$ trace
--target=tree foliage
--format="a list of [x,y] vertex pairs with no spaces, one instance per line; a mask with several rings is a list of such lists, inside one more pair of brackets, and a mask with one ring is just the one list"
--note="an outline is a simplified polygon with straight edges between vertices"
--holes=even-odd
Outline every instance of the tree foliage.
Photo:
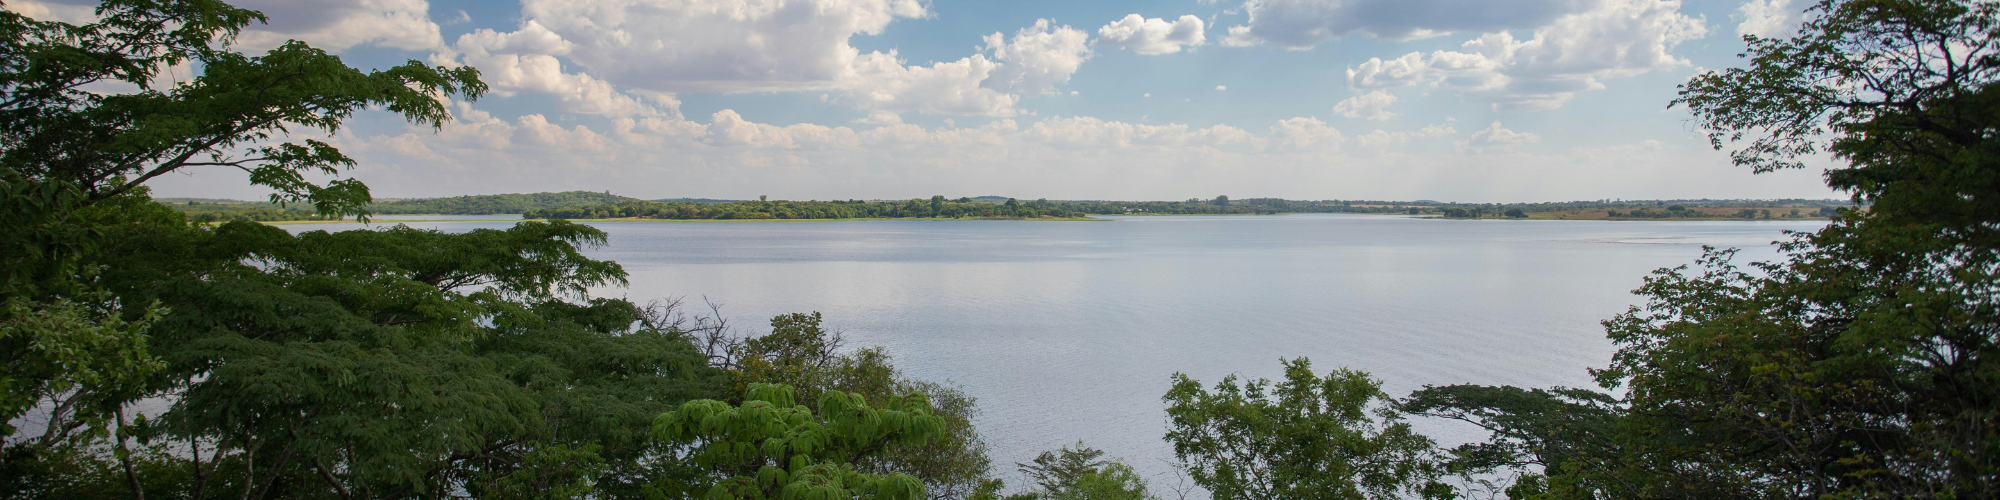
[[783,385],[753,384],[746,392],[746,399],[739,407],[717,400],[690,401],[656,419],[652,426],[655,437],[676,447],[707,473],[657,492],[676,497],[700,496],[713,499],[775,499],[794,500],[863,498],[885,500],[917,500],[923,497],[923,484],[916,477],[902,473],[870,474],[856,470],[853,464],[893,443],[921,443],[943,433],[943,419],[931,415],[929,401],[920,393],[891,397],[877,409],[863,395],[829,390],[818,395],[816,409],[799,403],[792,388]]
[[[354,213],[369,200],[365,186],[346,178],[315,184],[307,176],[338,173],[353,162],[327,144],[309,139],[286,143],[286,133],[297,128],[330,133],[361,108],[383,108],[417,123],[435,126],[450,118],[439,98],[451,95],[474,99],[485,90],[474,69],[434,67],[415,62],[369,73],[346,66],[336,57],[294,41],[255,57],[232,51],[229,44],[241,28],[264,19],[261,14],[212,0],[109,0],[98,6],[94,22],[78,24],[36,20],[12,11],[0,11],[0,249],[0,295],[6,299],[0,322],[18,329],[0,340],[9,353],[43,353],[25,362],[5,366],[6,418],[17,416],[20,402],[123,392],[129,384],[76,374],[118,373],[135,378],[153,364],[153,348],[131,349],[157,311],[148,300],[130,300],[103,287],[98,275],[108,269],[93,261],[104,246],[122,244],[106,234],[147,207],[144,184],[153,178],[190,167],[227,166],[245,170],[253,183],[274,189],[273,201],[309,203],[325,213]],[[93,415],[117,417],[115,398],[94,403],[97,409],[55,403],[58,422],[95,421]],[[160,71],[178,64],[199,68],[196,78],[171,85],[157,84]],[[104,86],[122,86],[130,90],[104,93]]]
[[1614,496],[1646,497],[1617,483],[1605,484],[1594,481],[1617,476],[1621,458],[1616,432],[1625,407],[1608,394],[1574,388],[1530,389],[1466,385],[1423,388],[1394,403],[1397,410],[1413,416],[1447,419],[1473,424],[1491,433],[1487,441],[1466,443],[1448,450],[1439,465],[1447,472],[1463,478],[1474,491],[1503,492],[1510,498],[1571,498],[1576,490],[1601,490],[1620,493]]
[[1411,494],[1434,496],[1450,494],[1445,486],[1431,480],[1436,473],[1429,455],[1433,441],[1417,433],[1384,403],[1388,400],[1376,381],[1359,372],[1335,369],[1322,378],[1314,374],[1307,359],[1284,361],[1285,379],[1274,383],[1265,378],[1240,384],[1233,375],[1222,379],[1211,392],[1184,375],[1175,374],[1173,387],[1165,396],[1170,429],[1166,437],[1195,482],[1209,490],[1218,500],[1255,499],[1389,499]]
[[1824,0],[1812,6],[1798,36],[1782,39],[1749,38],[1748,66],[1698,75],[1684,86],[1676,103],[1689,107],[1719,149],[1733,145],[1735,162],[1760,172],[1800,166],[1827,152],[1847,165],[1827,171],[1827,182],[1870,208],[1842,211],[1830,226],[1781,245],[1787,261],[1738,265],[1731,250],[1710,250],[1695,265],[1657,271],[1638,291],[1646,303],[1604,323],[1617,351],[1607,367],[1593,372],[1601,386],[1624,393],[1619,401],[1589,392],[1460,386],[1425,389],[1401,404],[1408,411],[1474,422],[1495,432],[1494,440],[1458,449],[1458,464],[1519,473],[1508,493],[1535,498],[1993,498],[2000,489],[2000,339],[1999,294],[2000,163],[1995,163],[1995,95],[2000,58],[1994,54],[2000,8],[1993,3],[1933,0]]
[[[385,109],[418,124],[438,126],[451,117],[439,97],[456,94],[475,99],[487,89],[471,67],[449,69],[416,62],[370,73],[351,68],[334,56],[295,41],[252,57],[230,50],[229,43],[246,24],[265,20],[261,14],[212,0],[107,0],[97,9],[98,21],[82,25],[32,19],[10,11],[0,14],[0,91],[0,136],[6,137],[0,161],[9,183],[45,184],[80,193],[80,203],[101,201],[134,190],[152,178],[191,166],[229,166],[247,171],[253,184],[274,188],[273,201],[307,202],[323,213],[353,213],[368,202],[366,187],[353,180],[338,180],[322,185],[307,181],[307,174],[336,175],[354,162],[327,144],[312,139],[283,143],[283,136],[297,127],[331,133],[356,111],[371,107]],[[159,71],[181,63],[200,67],[197,77],[161,90],[154,87]],[[135,91],[109,94],[87,91],[84,85],[113,81],[136,87]]]
[[[876,347],[847,350],[839,333],[825,329],[819,313],[793,313],[773,317],[769,334],[745,338],[713,337],[704,341],[717,365],[732,371],[734,388],[740,394],[757,384],[783,385],[794,389],[802,403],[812,410],[825,392],[858,394],[872,404],[887,404],[891,399],[915,393],[925,394],[932,406],[929,414],[939,419],[940,432],[928,440],[891,442],[875,452],[854,458],[853,467],[862,472],[877,474],[904,473],[921,480],[925,493],[931,499],[955,499],[998,490],[1003,484],[991,478],[987,446],[971,422],[977,411],[975,399],[949,384],[909,379],[894,368],[890,354]],[[719,334],[726,326],[708,330]]]
[[[186,224],[171,210],[154,205],[153,218],[110,228],[112,245],[96,255],[108,270],[100,282],[128,302],[157,302],[169,311],[151,324],[148,349],[166,362],[141,392],[103,395],[120,405],[146,396],[171,399],[168,410],[125,428],[142,444],[171,444],[192,451],[150,457],[196,473],[192,478],[139,478],[145,481],[184,482],[186,496],[226,490],[257,498],[311,495],[390,497],[455,491],[516,491],[533,484],[555,493],[583,484],[606,491],[631,491],[657,478],[654,468],[668,452],[644,432],[652,416],[685,400],[716,395],[722,384],[683,332],[649,326],[629,302],[581,297],[587,287],[623,281],[617,265],[582,257],[577,246],[603,242],[601,231],[564,223],[522,223],[511,229],[452,234],[404,228],[293,235],[279,229],[244,222],[207,227]],[[35,445],[55,446],[77,428],[62,427]]]
[[1747,37],[1749,65],[1698,75],[1683,86],[1676,103],[1690,109],[1718,149],[1734,144],[1733,160],[1758,172],[1803,167],[1806,160],[1824,152],[1849,164],[1826,172],[1827,184],[1871,204],[1881,223],[1925,225],[1990,247],[2000,212],[2000,163],[1995,154],[2000,142],[1990,131],[2000,124],[2000,38],[2000,6],[1987,2],[1944,0],[1822,0],[1808,10],[1808,20],[1795,37],[1776,39]]
[[949,200],[940,195],[927,200],[915,199],[904,201],[753,201],[718,203],[631,201],[600,205],[558,207],[524,212],[525,218],[639,218],[685,220],[708,219],[848,219],[871,218],[1065,218],[1095,215],[1151,214],[1256,214],[1391,211],[1391,207],[1366,208],[1340,202],[1287,200],[1271,198],[1237,200],[1233,203],[1214,203],[1202,200],[1178,202],[1152,201],[1126,201],[976,200],[968,198]]
[[370,212],[384,214],[431,214],[466,215],[518,214],[534,210],[562,207],[609,204],[632,200],[626,197],[598,192],[578,191],[518,194],[481,195],[444,198],[410,199],[377,202],[367,206]]
[[1148,492],[1146,483],[1131,466],[1118,459],[1100,459],[1106,452],[1085,446],[1080,440],[1076,445],[1041,453],[1029,463],[1017,463],[1019,470],[1036,484],[1036,488],[1030,492],[1008,498],[1029,498],[1049,500],[1146,500],[1157,498]]

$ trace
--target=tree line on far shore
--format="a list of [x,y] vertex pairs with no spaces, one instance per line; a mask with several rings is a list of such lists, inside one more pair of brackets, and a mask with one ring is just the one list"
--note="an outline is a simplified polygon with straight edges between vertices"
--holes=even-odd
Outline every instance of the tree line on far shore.
[[[1838,208],[1854,206],[1852,202],[1836,200],[1637,200],[1490,204],[1357,200],[1290,200],[1274,198],[1230,199],[1226,196],[1178,201],[1023,200],[990,196],[950,198],[935,196],[928,199],[823,201],[683,199],[643,200],[599,192],[573,191],[567,192],[487,195],[381,201],[366,205],[370,213],[394,215],[521,215],[528,219],[589,219],[628,218],[696,220],[920,218],[1074,218],[1101,215],[1265,215],[1289,213],[1360,213],[1421,215],[1451,218],[1526,218],[1537,214],[1560,213],[1619,219],[1705,218],[1713,219],[1832,218]],[[318,213],[307,205],[194,199],[162,199],[164,203],[200,222],[255,221],[262,222],[328,220],[339,218]]]
[[628,218],[689,220],[704,219],[857,219],[880,218],[1076,218],[1097,215],[1263,215],[1283,213],[1395,212],[1386,208],[1377,210],[1344,201],[1300,201],[1266,198],[1231,201],[1226,195],[1207,200],[1193,199],[1178,202],[1156,201],[1074,201],[1041,199],[1028,201],[1005,198],[948,198],[938,195],[930,198],[895,201],[804,201],[764,200],[722,203],[664,202],[629,200],[611,204],[546,208],[524,212],[522,217],[530,219],[583,219]]

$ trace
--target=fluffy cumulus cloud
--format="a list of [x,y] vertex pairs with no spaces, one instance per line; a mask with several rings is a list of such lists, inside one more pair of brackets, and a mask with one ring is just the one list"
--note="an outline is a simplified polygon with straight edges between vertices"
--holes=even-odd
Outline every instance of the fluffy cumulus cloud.
[[982,83],[988,87],[1007,92],[1035,95],[1052,94],[1057,86],[1066,82],[1093,54],[1088,45],[1088,34],[1078,29],[1067,26],[1055,26],[1049,20],[1039,19],[1034,25],[1021,29],[1010,39],[997,32],[983,38],[986,50],[991,51],[995,59],[1004,62],[992,78]]
[[915,112],[930,114],[1008,116],[1014,115],[1018,96],[981,86],[982,82],[989,80],[1003,64],[978,54],[952,62],[940,62],[927,66],[906,66],[891,53],[874,53],[858,62],[854,77],[847,84],[838,101],[872,113],[871,120],[879,122],[896,122],[900,113]]
[[1279,121],[1270,127],[1268,135],[1272,146],[1279,150],[1295,151],[1325,149],[1336,149],[1346,140],[1339,130],[1329,126],[1320,119],[1308,117],[1295,117]]
[[1591,10],[1560,16],[1523,41],[1506,32],[1491,33],[1463,43],[1458,51],[1441,50],[1426,54],[1413,52],[1394,59],[1373,58],[1347,70],[1348,85],[1358,89],[1378,89],[1422,84],[1479,94],[1495,103],[1495,109],[1545,110],[1559,107],[1578,92],[1603,88],[1603,80],[1686,66],[1689,62],[1670,53],[1677,44],[1706,35],[1703,20],[1680,13],[1678,0],[1600,0]]
[[[1520,147],[1538,140],[1533,135],[1493,124],[1454,144],[1451,124],[1350,135],[1314,118],[1289,118],[1248,130],[1222,125],[1200,128],[1174,123],[1155,124],[1063,116],[1020,121],[1003,118],[972,127],[899,124],[865,127],[759,123],[728,109],[696,120],[669,117],[625,117],[590,126],[535,114],[506,119],[454,102],[455,120],[436,133],[424,126],[375,134],[345,134],[328,139],[361,162],[354,174],[386,196],[401,197],[583,189],[650,198],[686,196],[743,198],[765,193],[782,199],[839,198],[892,199],[943,193],[995,193],[1022,198],[1081,199],[1176,199],[1217,194],[1298,198],[1437,199],[1503,201],[1620,197],[1829,197],[1811,170],[1751,176],[1730,165],[1726,154],[1709,149],[1700,137],[1646,139],[1586,148]],[[162,195],[256,198],[259,192],[236,192],[243,182],[220,182],[234,171],[216,169],[160,181]],[[1712,179],[1726,175],[1741,181],[1719,186]]]
[[1501,1],[1477,0],[1247,0],[1241,7],[1248,16],[1247,24],[1230,27],[1223,43],[1230,46],[1273,45],[1289,49],[1305,49],[1352,34],[1391,39],[1421,38],[1462,31],[1491,32],[1539,27],[1560,16],[1586,10],[1602,0],[1523,0]]
[[[339,52],[358,46],[375,46],[426,52],[443,46],[439,25],[429,19],[427,0],[231,0],[233,6],[260,11],[268,17],[269,23],[254,23],[240,33],[236,46],[247,51],[264,51],[294,38],[324,50]],[[5,3],[6,9],[34,18],[73,23],[86,23],[96,20],[94,10],[101,2],[97,0],[11,0]]]
[[1794,35],[1802,20],[1805,2],[1795,2],[1791,0],[1750,0],[1738,9],[1743,21],[1737,25],[1737,35],[1752,35],[1765,38],[1785,38]]
[[533,21],[529,21],[516,31],[503,33],[482,29],[461,36],[455,46],[463,51],[462,58],[465,63],[481,69],[483,79],[498,94],[505,96],[524,91],[549,94],[555,97],[564,111],[615,117],[630,116],[653,116],[677,112],[678,101],[668,94],[650,92],[651,99],[643,99],[617,89],[609,83],[585,74],[565,73],[557,56],[571,53],[572,44]]
[[1092,55],[1087,32],[1041,20],[1010,35],[998,32],[984,37],[979,52],[958,60],[911,65],[894,51],[862,53],[847,42],[852,35],[878,33],[894,20],[927,16],[925,5],[914,0],[665,0],[526,0],[523,5],[523,19],[514,31],[478,30],[460,37],[452,46],[432,58],[439,63],[475,65],[492,74],[494,87],[502,92],[525,91],[555,94],[569,112],[617,116],[674,115],[676,92],[830,91],[830,100],[867,112],[872,123],[898,123],[902,113],[1011,117],[1023,96],[1054,94]]
[[1159,18],[1145,18],[1135,13],[1101,27],[1098,31],[1094,44],[1123,48],[1140,54],[1153,55],[1176,53],[1185,47],[1200,46],[1206,42],[1205,24],[1198,16],[1184,15],[1172,22]]
[[443,44],[439,26],[429,18],[429,4],[424,0],[238,0],[229,2],[235,6],[261,11],[269,18],[269,24],[252,26],[241,33],[239,43],[247,48],[265,49],[279,45],[290,39],[298,39],[319,48],[338,52],[355,46],[368,45],[420,51],[440,48]]
[[1472,134],[1469,141],[1462,142],[1458,145],[1463,149],[1474,152],[1506,151],[1516,147],[1540,142],[1540,137],[1536,134],[1515,131],[1504,127],[1501,122],[1495,121],[1486,128]]
[[533,22],[570,44],[565,57],[599,78],[620,86],[662,92],[740,92],[831,89],[849,75],[861,53],[847,42],[855,34],[877,34],[896,19],[927,16],[925,4],[914,0],[523,0],[521,15],[524,23]]
[[892,52],[867,54],[858,60],[851,76],[844,81],[839,101],[871,113],[870,122],[895,123],[899,113],[916,112],[925,114],[1007,116],[1016,114],[1015,104],[1025,95],[1051,95],[1093,55],[1087,44],[1088,35],[1078,29],[1039,19],[1034,25],[1019,30],[1011,37],[996,32],[983,38],[982,52],[953,62],[939,62],[926,66],[908,66]]
[[1380,121],[1394,117],[1395,113],[1388,111],[1389,106],[1396,102],[1397,97],[1383,89],[1370,92],[1352,97],[1337,103],[1333,109],[1334,114],[1350,118],[1361,118]]

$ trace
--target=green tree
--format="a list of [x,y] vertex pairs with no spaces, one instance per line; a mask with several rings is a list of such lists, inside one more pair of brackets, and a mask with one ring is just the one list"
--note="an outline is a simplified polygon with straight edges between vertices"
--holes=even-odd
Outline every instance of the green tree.
[[1451,449],[1443,462],[1444,468],[1479,489],[1503,492],[1509,498],[1645,498],[1659,495],[1630,487],[1631,483],[1622,480],[1624,457],[1618,439],[1618,423],[1626,408],[1612,396],[1580,388],[1530,389],[1468,385],[1428,386],[1394,403],[1396,409],[1411,415],[1454,420],[1473,424],[1491,433],[1487,441],[1467,443]]
[[[10,49],[0,54],[0,79],[7,93],[0,100],[0,132],[10,138],[0,156],[9,184],[49,186],[43,190],[76,192],[71,204],[53,206],[51,210],[69,210],[131,192],[153,178],[193,166],[222,166],[245,170],[253,184],[274,189],[273,201],[307,202],[323,213],[356,213],[369,201],[366,188],[355,180],[341,179],[322,185],[307,181],[306,174],[336,175],[354,162],[320,141],[277,142],[296,126],[331,133],[357,110],[373,107],[389,110],[415,123],[436,127],[451,117],[438,96],[455,95],[476,99],[486,88],[471,67],[448,69],[415,62],[369,73],[349,67],[332,55],[293,41],[254,58],[230,50],[229,43],[244,25],[265,20],[261,14],[210,0],[107,0],[98,8],[99,20],[83,25],[34,20],[10,11],[0,14],[0,42]],[[201,69],[194,79],[160,91],[150,86],[159,69],[185,62]],[[130,93],[102,94],[80,88],[92,82],[124,82],[141,88]]]
[[[647,481],[665,449],[643,437],[651,417],[681,401],[716,395],[720,382],[681,332],[649,326],[629,302],[597,299],[571,304],[587,287],[623,282],[623,272],[615,264],[586,259],[576,246],[603,243],[601,231],[562,222],[517,224],[513,229],[450,234],[404,228],[292,235],[280,229],[240,222],[206,229],[166,221],[120,226],[113,240],[128,243],[105,250],[106,285],[131,300],[159,302],[172,312],[153,324],[150,348],[169,361],[150,393],[174,396],[174,406],[137,431],[153,443],[182,443],[201,452],[172,458],[207,475],[189,482],[196,491],[229,489],[253,497],[289,496],[318,490],[366,497],[508,487],[508,477],[577,476],[611,492]],[[253,255],[267,267],[245,264]]]
[[1145,500],[1156,498],[1147,492],[1147,485],[1134,469],[1120,460],[1099,460],[1105,453],[1078,442],[1073,447],[1067,446],[1055,451],[1044,451],[1029,463],[1016,463],[1020,471],[1036,483],[1036,489],[1022,496],[1050,500]]
[[860,471],[875,474],[906,473],[922,481],[930,499],[963,498],[983,489],[998,488],[998,481],[989,478],[990,466],[986,445],[971,422],[977,411],[975,400],[953,386],[905,378],[892,364],[890,355],[875,346],[841,353],[843,341],[837,333],[824,329],[819,313],[774,316],[770,334],[736,341],[717,339],[723,353],[721,365],[736,371],[735,384],[742,389],[758,384],[791,385],[810,409],[824,392],[854,393],[877,405],[911,393],[925,393],[932,404],[931,414],[940,419],[942,428],[935,438],[916,442],[893,442],[850,463]]
[[[96,10],[98,20],[80,25],[32,19],[12,11],[0,11],[0,116],[0,218],[0,266],[6,272],[0,291],[8,306],[0,315],[0,324],[38,324],[58,318],[77,335],[17,334],[0,338],[0,351],[29,352],[34,341],[45,351],[103,352],[89,345],[55,346],[47,342],[97,342],[87,332],[123,331],[129,339],[143,332],[109,320],[109,314],[136,318],[154,314],[146,302],[86,303],[104,294],[89,282],[96,271],[83,263],[103,243],[103,223],[118,217],[116,209],[87,209],[143,195],[146,181],[190,167],[221,166],[245,170],[254,184],[274,189],[273,201],[309,203],[323,214],[357,213],[369,201],[365,186],[348,178],[316,185],[306,175],[337,174],[354,162],[329,145],[315,140],[283,142],[283,133],[297,127],[332,133],[355,111],[372,107],[387,109],[415,123],[436,127],[450,117],[438,96],[478,97],[486,88],[472,68],[446,69],[413,62],[385,70],[366,72],[345,66],[337,57],[293,41],[254,58],[230,50],[229,43],[244,25],[264,20],[263,15],[211,0],[107,0]],[[35,371],[45,363],[7,365],[1,420],[19,416],[16,400],[35,399],[61,375]],[[191,64],[202,73],[190,81],[160,90],[151,86],[159,70],[177,64]],[[131,349],[127,358],[95,358],[98,368],[64,365],[86,371],[111,372],[145,364],[145,352]],[[123,82],[139,89],[123,93],[100,93],[83,89],[100,82]],[[103,317],[94,327],[73,321]]]
[[1284,361],[1285,379],[1274,384],[1266,378],[1239,384],[1234,376],[1224,377],[1211,392],[1184,375],[1175,374],[1173,387],[1165,396],[1170,427],[1166,439],[1172,443],[1177,457],[1196,483],[1206,488],[1219,500],[1276,499],[1390,499],[1412,494],[1435,497],[1450,495],[1450,488],[1432,480],[1439,474],[1432,459],[1433,441],[1413,431],[1390,407],[1377,382],[1361,372],[1335,369],[1323,378],[1314,375],[1307,360]]
[[1605,323],[1618,350],[1608,368],[1595,372],[1601,384],[1625,391],[1627,409],[1618,426],[1628,472],[1613,478],[1654,497],[1985,498],[2000,495],[2000,346],[1996,346],[1996,228],[2000,228],[2000,172],[1994,160],[1997,86],[2000,4],[1936,0],[1827,0],[1817,3],[1797,36],[1784,39],[1749,38],[1749,66],[1698,75],[1684,86],[1676,103],[1689,107],[1718,148],[1736,145],[1731,158],[1757,172],[1801,167],[1805,158],[1825,151],[1850,164],[1828,171],[1828,184],[1869,205],[1868,211],[1844,211],[1831,226],[1783,246],[1789,261],[1737,266],[1730,251],[1711,251],[1695,266],[1658,271],[1639,291],[1647,303]]
[[1695,265],[1657,271],[1638,291],[1646,303],[1604,323],[1617,350],[1609,366],[1594,373],[1602,386],[1625,393],[1621,402],[1590,394],[1462,386],[1421,390],[1402,404],[1407,411],[1475,422],[1495,432],[1493,441],[1459,449],[1458,464],[1532,465],[1509,492],[1541,498],[1992,498],[2000,491],[2000,352],[1992,332],[2000,330],[1995,222],[2000,216],[1993,124],[2000,119],[1996,89],[2000,4],[1936,0],[1824,0],[1814,5],[1798,35],[1782,39],[1749,38],[1749,66],[1696,75],[1675,102],[1691,109],[1718,149],[1734,145],[1732,159],[1756,172],[1803,167],[1804,158],[1826,152],[1849,163],[1827,174],[1828,185],[1848,192],[1868,210],[1819,209],[1834,224],[1781,246],[1788,260],[1739,266],[1732,251],[1709,250]]
[[1993,152],[2000,139],[1987,133],[2000,118],[2000,87],[1996,87],[1996,36],[2000,36],[2000,7],[1991,3],[1942,0],[1822,0],[1812,7],[1808,21],[1795,37],[1776,39],[1747,37],[1749,66],[1702,74],[1686,82],[1675,102],[1691,110],[1718,150],[1736,143],[1731,159],[1758,172],[1804,167],[1804,158],[1826,151],[1850,165],[1827,172],[1827,184],[1871,205],[1872,217],[1886,223],[1921,226],[1945,236],[1991,247],[2000,223],[2000,163]]
[[[675,457],[645,431],[653,416],[691,398],[713,397],[724,385],[681,330],[652,323],[630,302],[587,298],[586,288],[624,281],[616,264],[584,258],[577,248],[604,243],[601,231],[556,221],[450,235],[404,228],[295,235],[256,224],[190,225],[182,214],[146,198],[147,180],[191,167],[233,167],[275,191],[273,202],[310,204],[322,215],[361,212],[369,200],[366,187],[350,179],[311,183],[308,175],[336,175],[354,163],[323,142],[286,142],[285,132],[302,127],[332,133],[357,110],[376,107],[433,128],[449,118],[441,97],[475,98],[485,90],[473,69],[408,64],[366,73],[296,41],[255,57],[232,52],[229,39],[261,15],[213,1],[111,0],[85,25],[44,22],[1,11],[0,132],[0,243],[7,247],[0,349],[25,355],[4,366],[7,420],[25,399],[47,405],[52,423],[40,437],[8,441],[0,454],[0,489],[8,497],[383,497],[464,494],[493,497],[631,496],[670,470]],[[148,86],[157,70],[178,62],[198,68],[195,79],[165,89]],[[94,82],[124,82],[139,90],[104,95],[79,89]],[[138,416],[129,404],[150,397],[172,403],[164,412]]]
[[820,379],[825,378],[827,369],[838,360],[839,341],[821,327],[822,317],[818,312],[784,314],[772,318],[770,322],[772,329],[770,333],[744,340],[734,358],[739,371],[738,382],[746,387],[750,384],[763,383],[808,388],[808,399],[816,399],[817,392],[826,386]]
[[661,414],[652,426],[655,437],[678,448],[706,473],[681,482],[665,483],[657,492],[676,497],[783,499],[863,498],[887,500],[917,500],[923,498],[923,484],[913,476],[901,473],[871,474],[857,471],[853,464],[893,443],[916,443],[935,438],[942,431],[942,419],[931,415],[929,402],[921,392],[893,398],[877,409],[858,394],[829,391],[820,394],[815,410],[798,403],[791,387],[756,383],[747,390],[745,402],[738,406],[715,400],[689,401],[675,410]]

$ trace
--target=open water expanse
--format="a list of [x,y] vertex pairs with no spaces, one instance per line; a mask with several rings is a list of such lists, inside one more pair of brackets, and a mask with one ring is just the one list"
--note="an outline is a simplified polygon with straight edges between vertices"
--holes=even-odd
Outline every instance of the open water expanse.
[[[1308,357],[1319,370],[1345,366],[1371,372],[1397,397],[1426,384],[1592,385],[1585,369],[1604,364],[1612,350],[1598,323],[1638,302],[1630,292],[1653,269],[1691,263],[1705,245],[1742,248],[1739,260],[1771,260],[1784,231],[1815,231],[1822,221],[1503,221],[1431,220],[1397,216],[1316,214],[1279,216],[1121,217],[1101,222],[883,220],[827,222],[592,222],[610,234],[610,244],[590,254],[619,262],[630,272],[631,287],[599,291],[635,300],[680,296],[724,304],[723,313],[745,330],[765,329],[764,320],[779,313],[818,311],[855,346],[884,345],[909,376],[958,384],[980,401],[978,427],[990,445],[996,471],[1019,488],[1013,463],[1079,439],[1130,461],[1164,490],[1173,483],[1161,398],[1176,371],[1211,383],[1232,372],[1251,377],[1279,377],[1279,358]],[[1449,444],[1475,438],[1474,429],[1421,421],[1419,427]],[[410,222],[412,226],[453,231],[512,225],[501,221]],[[294,231],[351,229],[355,224],[284,225]]]

